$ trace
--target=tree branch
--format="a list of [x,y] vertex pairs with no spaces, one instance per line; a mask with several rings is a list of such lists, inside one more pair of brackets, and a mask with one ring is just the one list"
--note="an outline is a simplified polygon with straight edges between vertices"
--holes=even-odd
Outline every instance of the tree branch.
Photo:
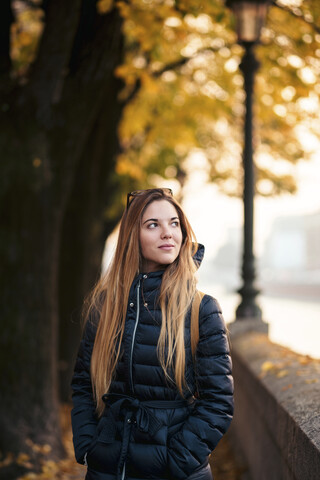
[[[154,78],[158,78],[164,73],[168,71],[177,69],[182,66],[187,64],[187,63],[201,54],[209,51],[211,52],[215,52],[219,51],[221,47],[205,47],[196,51],[192,56],[188,57],[181,57],[180,59],[165,65],[160,69],[154,72],[150,70],[149,71],[150,76]],[[141,87],[141,81],[139,77],[138,77],[135,84],[130,93],[128,97],[125,99],[125,103],[129,103],[135,98],[139,91]],[[226,44],[225,47],[231,48],[231,45]]]
[[[221,47],[205,47],[196,51],[192,56],[186,57],[182,57],[178,60],[174,62],[167,64],[161,69],[153,73],[153,75],[155,78],[160,76],[167,71],[176,69],[186,64],[190,61],[197,57],[199,55],[206,52],[215,52],[220,51]],[[231,48],[231,45],[223,45],[226,47]]]
[[79,22],[73,45],[73,46],[69,63],[69,70],[71,74],[75,72],[80,60],[81,55],[81,51],[85,48],[86,44],[93,40],[94,36],[94,31],[96,16],[97,18],[96,2],[92,1],[89,2],[85,0],[81,3]]
[[320,33],[320,27],[315,24],[314,22],[310,22],[299,8],[299,12],[301,12],[301,14],[295,13],[295,11],[291,9],[291,8],[284,5],[278,4],[277,0],[272,0],[270,4],[277,8],[278,8],[290,14],[296,18],[297,18],[311,26],[317,33]]
[[[109,97],[114,94],[114,69],[121,61],[123,48],[121,26],[122,21],[116,8],[104,15],[96,15],[92,35],[87,38],[87,42],[83,42],[76,47],[72,71],[68,71],[61,86],[61,90],[57,96],[53,111],[54,113],[52,128],[53,139],[52,146],[54,159],[59,162],[59,168],[65,170],[77,163],[82,153],[102,105],[108,112],[110,105]],[[108,138],[108,129],[104,133]],[[60,145],[64,146],[62,151]],[[58,143],[55,138],[59,139]]]
[[74,0],[70,1],[60,0],[49,0],[46,5],[47,9],[45,23],[45,27],[41,41],[37,58],[31,70],[29,82],[27,88],[30,88],[32,96],[36,102],[35,106],[37,110],[38,116],[41,122],[48,126],[49,118],[48,109],[49,111],[57,90],[66,72],[79,22],[81,5],[83,0]]

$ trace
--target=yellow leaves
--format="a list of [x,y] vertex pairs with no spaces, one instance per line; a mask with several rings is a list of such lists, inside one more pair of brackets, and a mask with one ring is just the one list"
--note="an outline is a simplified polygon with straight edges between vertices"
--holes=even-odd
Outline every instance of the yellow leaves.
[[266,361],[261,365],[261,369],[260,378],[262,378],[267,374],[269,373],[274,375],[278,378],[282,378],[288,375],[290,371],[284,368],[284,364],[283,362],[279,363],[279,362]]
[[19,465],[27,467],[31,467],[30,458],[31,457],[27,454],[25,453],[21,453],[17,456],[16,461],[16,463]]
[[43,445],[41,450],[40,450],[43,454],[47,454],[51,452],[52,448],[50,445],[46,444],[44,445]]
[[32,473],[29,473],[19,478],[18,480],[35,480],[39,479],[39,476],[37,474],[30,472]]
[[[26,442],[33,452],[37,454],[37,459],[40,453],[41,459],[37,461],[41,462],[41,469],[40,473],[30,472],[20,477],[19,480],[48,480],[57,478],[56,475],[61,471],[60,466],[60,462],[56,462],[50,459],[44,458],[50,453],[52,449],[50,445],[45,444],[41,445],[33,443],[29,438]],[[31,470],[33,469],[33,465],[31,457],[27,454],[22,452],[17,457],[15,461],[17,464]]]
[[156,95],[160,92],[161,88],[161,83],[154,78],[150,76],[147,72],[143,72],[141,76],[141,81],[147,95]]
[[283,387],[282,388],[281,390],[284,391],[286,391],[292,388],[294,386],[291,384],[289,384]]
[[15,456],[9,453],[0,463],[0,468],[15,463],[29,470],[24,474],[20,476],[17,480],[61,480],[76,479],[80,480],[84,478],[85,474],[85,469],[81,466],[77,464],[74,458],[70,420],[70,407],[64,404],[61,408],[61,423],[63,431],[63,441],[67,455],[64,459],[56,460],[50,457],[52,450],[50,445],[46,444],[41,445],[33,442],[31,439],[27,439],[26,443],[29,449],[30,454],[22,452]]
[[19,39],[20,47],[25,47],[31,45],[33,40],[33,36],[28,32],[22,31],[19,35]]
[[118,1],[116,4],[116,5],[119,10],[121,17],[125,19],[129,17],[131,12],[132,6],[127,3],[123,1]]
[[36,168],[40,167],[42,163],[42,160],[40,158],[36,157],[35,157],[32,162],[33,166]]
[[[243,80],[238,68],[243,51],[236,43],[234,30],[230,26],[230,14],[220,2],[200,3],[196,0],[179,0],[179,12],[172,2],[160,2],[156,0],[133,0],[129,2],[118,1],[117,5],[124,21],[123,28],[126,49],[123,65],[117,68],[116,75],[122,78],[125,84],[120,96],[120,101],[126,101],[138,86],[139,91],[125,108],[119,129],[119,135],[124,155],[118,163],[117,172],[131,172],[135,180],[140,176],[143,168],[148,168],[160,159],[162,163],[170,164],[169,156],[177,142],[190,149],[201,148],[209,160],[212,172],[218,172],[217,159],[227,155],[230,146],[217,131],[216,124],[222,117],[231,125],[235,117],[243,116]],[[261,129],[257,125],[263,148],[268,148],[273,162],[266,168],[258,170],[257,192],[265,196],[273,196],[285,192],[295,193],[296,185],[291,171],[279,173],[276,169],[280,159],[290,164],[308,156],[293,129],[306,113],[315,113],[300,107],[299,98],[308,96],[308,92],[316,88],[313,75],[320,69],[316,52],[320,55],[320,49],[309,26],[303,31],[303,24],[285,12],[270,8],[270,18],[266,29],[267,42],[256,50],[262,62],[257,79],[256,103]],[[238,174],[230,170],[221,185],[228,194],[227,176],[234,182]],[[203,135],[204,117],[212,125]],[[213,149],[219,153],[213,157],[210,153]],[[240,131],[240,127],[235,136],[236,145]],[[318,102],[312,101],[315,110]],[[171,162],[178,162],[178,155]],[[286,371],[276,373],[285,376]]]
[[114,4],[113,0],[98,0],[96,7],[99,14],[105,14],[112,10]]
[[40,473],[30,472],[20,477],[18,480],[54,480],[60,478],[62,478],[60,474],[61,474],[60,462],[55,462],[51,460],[48,460],[43,462],[42,466],[41,471]]
[[269,372],[275,369],[275,364],[270,361],[266,361],[262,364],[261,368],[261,372]]
[[139,1],[127,3],[128,2],[117,2],[117,6],[124,21],[123,30],[126,38],[127,50],[129,54],[133,47],[147,54],[151,61],[164,61],[167,63],[173,62],[179,58],[181,49],[184,45],[188,32],[184,23],[181,15],[177,13],[173,6],[165,2],[155,2],[151,0],[150,2]]
[[0,468],[9,466],[10,465],[14,462],[15,458],[13,453],[9,452],[10,453],[7,453],[5,457],[0,462]]
[[129,158],[124,155],[120,155],[117,160],[116,169],[116,173],[123,176],[127,175],[136,180],[141,180],[142,177],[143,179],[143,170],[139,164],[135,162],[132,162]]
[[299,363],[302,365],[308,365],[312,363],[314,363],[314,359],[309,356],[304,356],[299,359]]
[[[257,178],[256,189],[258,193],[262,196],[270,196],[277,195],[283,192],[295,193],[296,189],[296,184],[294,179],[292,175],[288,174],[282,174],[280,170],[276,171],[274,167],[271,171],[272,166],[271,164],[271,168],[267,167],[261,168],[263,167],[258,166],[257,171]],[[289,148],[295,148],[289,142],[286,147]]]
[[131,84],[135,83],[136,77],[137,76],[132,74],[137,70],[133,68],[132,65],[128,64],[122,64],[115,69],[115,75],[119,78],[123,78],[126,82],[127,83],[131,83]]
[[59,464],[51,460],[49,460],[45,462],[42,468],[42,473],[49,476],[56,472],[57,472],[59,468]]
[[[271,375],[279,379],[287,377],[289,381],[293,382],[286,385],[282,386],[281,390],[286,391],[292,388],[296,384],[301,386],[302,384],[311,385],[318,383],[320,379],[320,363],[308,356],[298,356],[289,351],[283,350],[281,357],[274,360],[267,360],[261,364],[259,377],[263,379],[267,375]],[[293,380],[296,375],[296,382]]]
[[16,15],[16,19],[11,28],[11,57],[17,74],[23,74],[35,57],[40,38],[43,30],[43,13],[42,9],[23,7]]
[[314,377],[314,369],[310,370],[309,365],[310,365],[312,369],[315,364],[315,360],[308,356],[304,356],[306,357],[301,357],[299,360],[300,366],[301,364],[304,368],[299,369],[295,372],[297,376],[309,376],[304,381],[305,384],[314,384],[319,382],[320,377],[319,372],[320,374],[320,368],[318,365],[317,372],[317,377]]
[[52,447],[50,445],[46,444],[42,445],[34,443],[31,439],[27,439],[26,442],[27,445],[31,448],[33,452],[42,454],[43,455],[47,455],[52,451]]

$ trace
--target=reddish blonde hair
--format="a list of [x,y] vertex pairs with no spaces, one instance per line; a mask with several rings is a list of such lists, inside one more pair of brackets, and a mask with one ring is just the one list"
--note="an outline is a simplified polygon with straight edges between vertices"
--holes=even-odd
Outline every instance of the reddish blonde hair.
[[166,376],[172,380],[168,372],[172,368],[174,372],[174,380],[182,396],[185,383],[185,365],[184,320],[196,290],[196,266],[193,260],[193,256],[197,248],[193,231],[180,205],[166,190],[158,189],[152,189],[140,192],[134,197],[122,216],[116,250],[112,261],[106,273],[100,280],[94,289],[89,299],[86,318],[88,319],[92,310],[98,310],[100,317],[91,360],[91,377],[98,415],[101,415],[104,407],[102,395],[108,392],[119,357],[121,341],[123,336],[129,293],[132,282],[140,270],[142,260],[139,243],[139,237],[141,221],[144,212],[148,205],[154,201],[165,200],[171,203],[176,210],[180,221],[183,239],[179,255],[175,261],[166,267],[161,285],[159,301],[162,314],[162,324],[158,344],[158,357]]

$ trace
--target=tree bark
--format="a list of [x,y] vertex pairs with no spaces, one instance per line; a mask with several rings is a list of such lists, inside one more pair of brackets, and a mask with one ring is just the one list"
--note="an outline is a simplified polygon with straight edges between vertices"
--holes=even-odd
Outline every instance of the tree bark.
[[[99,156],[101,166],[88,154],[89,148],[101,135],[97,126],[98,119],[115,113],[109,110],[109,96],[115,97],[113,71],[119,60],[122,46],[121,20],[115,9],[103,16],[97,15],[94,2],[75,0],[68,2],[61,0],[47,1],[46,26],[36,61],[30,73],[29,83],[17,88],[13,83],[0,86],[1,94],[6,93],[6,107],[0,110],[0,148],[2,153],[0,183],[1,232],[0,236],[1,274],[1,343],[0,348],[1,394],[0,399],[1,451],[28,451],[28,439],[40,444],[49,443],[57,456],[62,452],[58,415],[58,359],[59,273],[62,233],[66,211],[72,211],[68,203],[71,193],[77,191],[80,172],[101,171],[107,177],[113,162],[102,163],[103,154]],[[86,260],[88,248],[95,252],[98,244],[95,265],[101,253],[101,243],[84,236],[83,241]],[[113,143],[117,117],[111,130],[104,132],[104,145]],[[82,207],[95,191],[93,182],[88,185],[84,182],[87,199],[80,199]],[[68,248],[73,250],[78,238],[71,235]],[[101,215],[101,203],[98,212],[92,215],[93,220]],[[94,213],[94,206],[90,206],[89,213]],[[87,230],[85,221],[80,228]],[[92,223],[87,231],[92,233]],[[74,214],[82,214],[78,208]],[[75,279],[71,273],[70,282]]]
[[[63,224],[61,243],[59,291],[60,321],[60,355],[59,359],[60,379],[60,400],[65,401],[70,401],[70,386],[76,354],[78,349],[82,330],[81,313],[83,300],[100,276],[103,253],[106,239],[116,225],[121,215],[122,206],[119,202],[114,208],[114,214],[106,216],[105,210],[116,201],[116,194],[118,187],[118,181],[114,173],[115,161],[118,150],[117,134],[116,130],[121,111],[121,105],[117,102],[115,94],[121,86],[119,81],[115,79],[106,85],[106,94],[100,114],[94,126],[90,139],[79,163],[73,189],[68,202]],[[104,105],[109,105],[107,110]],[[107,137],[106,131],[110,132]]]
[[0,7],[0,74],[5,75],[10,71],[11,64],[10,51],[10,32],[11,24],[13,20],[13,16],[11,6],[11,0],[2,0]]
[[[27,179],[23,179],[23,164],[19,170],[15,169],[16,177],[10,184],[2,197],[1,208],[1,300],[2,310],[1,327],[2,331],[0,351],[1,381],[0,414],[2,451],[23,451],[27,449],[26,440],[30,439],[36,443],[44,444],[49,443],[58,454],[62,452],[58,416],[57,377],[57,285],[59,242],[62,214],[62,203],[58,202],[53,192],[54,182],[47,186],[44,178],[39,178],[26,168]],[[6,136],[9,144],[6,153],[6,162],[13,163],[23,155],[21,145],[28,151],[28,145],[24,142],[14,142],[15,134],[23,138],[21,130],[23,126],[21,121],[1,122],[2,141]],[[45,145],[39,139],[39,149],[43,149]],[[30,156],[26,156],[25,161],[32,164]]]

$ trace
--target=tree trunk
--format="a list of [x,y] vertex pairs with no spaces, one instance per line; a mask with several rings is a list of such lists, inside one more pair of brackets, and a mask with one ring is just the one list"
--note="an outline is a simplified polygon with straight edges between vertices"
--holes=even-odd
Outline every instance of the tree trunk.
[[[115,159],[118,152],[117,132],[116,131],[121,112],[121,105],[117,102],[115,93],[121,88],[120,82],[115,79],[106,86],[106,94],[102,109],[95,125],[85,151],[79,164],[72,193],[69,199],[63,225],[61,245],[59,290],[60,322],[60,356],[59,360],[60,376],[60,400],[65,401],[70,401],[70,385],[73,369],[82,331],[81,311],[84,298],[99,278],[101,270],[102,259],[106,238],[110,234],[120,218],[122,207],[120,203],[114,208],[115,214],[106,216],[105,212],[116,199],[115,192],[118,186],[117,178],[114,173]],[[108,131],[109,135],[104,134]]]
[[[62,452],[58,417],[58,389],[57,346],[59,305],[59,272],[62,227],[69,197],[77,188],[79,162],[84,163],[83,172],[89,172],[92,167],[88,147],[94,138],[93,133],[102,111],[112,114],[106,101],[106,91],[113,98],[115,94],[110,92],[114,83],[113,71],[118,62],[121,49],[121,20],[116,9],[103,16],[97,15],[94,2],[80,1],[48,0],[46,25],[36,62],[31,72],[29,81],[21,88],[5,84],[6,102],[0,113],[0,142],[1,160],[0,193],[1,230],[0,234],[1,276],[1,343],[0,348],[1,394],[0,399],[1,451],[32,451],[29,440],[39,444],[50,443],[56,456]],[[115,124],[111,131],[105,130],[105,143],[114,136]],[[113,163],[106,163],[105,172],[113,167]],[[71,240],[68,247],[73,251],[74,245]],[[90,246],[84,236],[87,251]],[[3,87],[0,83],[0,94],[4,93]],[[87,199],[92,194],[88,190]]]
[[[57,372],[57,328],[58,322],[57,299],[57,286],[59,243],[64,198],[66,191],[59,198],[55,195],[52,181],[50,186],[46,185],[45,170],[34,174],[28,167],[29,161],[32,167],[31,157],[27,154],[28,148],[32,149],[32,143],[26,144],[21,128],[25,121],[21,121],[1,122],[2,146],[7,139],[6,160],[8,170],[16,162],[20,164],[20,169],[15,169],[15,176],[2,198],[1,207],[1,311],[1,343],[0,350],[1,384],[0,409],[1,439],[0,447],[2,451],[25,451],[29,449],[26,439],[38,443],[51,445],[57,454],[62,452],[58,417]],[[36,151],[47,149],[45,136],[38,137],[38,148],[35,152],[35,157],[40,161]],[[21,162],[21,143],[26,150],[25,166]],[[6,185],[2,182],[2,193]]]

